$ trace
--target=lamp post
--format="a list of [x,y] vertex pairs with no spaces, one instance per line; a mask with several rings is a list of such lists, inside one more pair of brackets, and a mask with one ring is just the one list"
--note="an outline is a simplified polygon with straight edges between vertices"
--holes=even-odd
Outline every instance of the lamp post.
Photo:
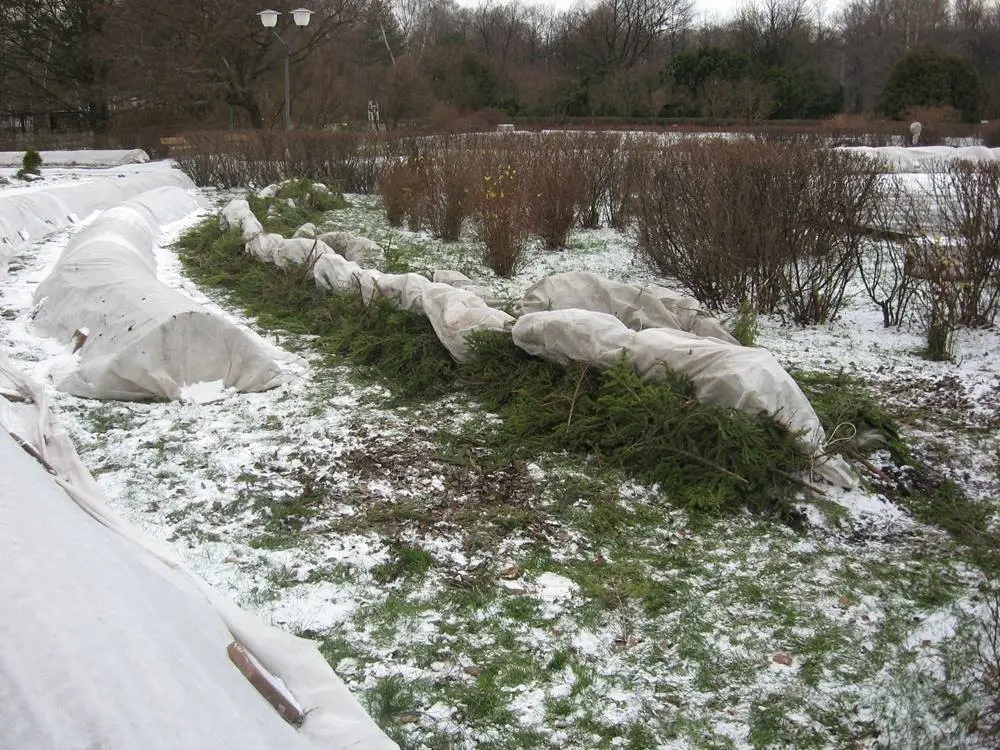
[[[273,10],[264,10],[257,13],[264,28],[270,29],[273,34],[280,42],[284,50],[284,128],[286,132],[291,129],[290,98],[290,49],[276,30],[277,23],[280,12]],[[296,26],[303,27],[308,25],[313,11],[304,8],[300,8],[292,11],[293,20]]]

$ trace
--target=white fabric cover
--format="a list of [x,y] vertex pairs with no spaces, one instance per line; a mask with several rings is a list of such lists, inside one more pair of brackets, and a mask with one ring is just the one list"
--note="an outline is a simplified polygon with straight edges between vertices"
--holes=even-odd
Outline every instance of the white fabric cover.
[[382,247],[370,239],[353,234],[349,232],[339,231],[341,232],[329,232],[319,235],[319,239],[350,261],[357,263],[363,267],[381,269],[385,267],[386,261],[385,253]]
[[471,361],[472,353],[467,337],[471,332],[484,330],[505,331],[513,324],[514,318],[503,311],[491,308],[477,294],[440,283],[428,283],[423,290],[421,304],[438,338],[457,362],[464,363]]
[[173,186],[150,191],[106,212],[70,242],[49,277],[36,290],[37,311],[34,322],[42,333],[70,342],[76,330],[87,330],[88,336],[80,351],[80,367],[58,386],[75,395],[102,399],[135,400],[154,398],[178,399],[184,385],[222,380],[225,387],[241,391],[261,391],[278,385],[288,379],[275,362],[275,350],[257,335],[205,310],[196,302],[157,280],[153,248],[159,225],[183,217],[198,207],[190,192]]
[[527,291],[520,304],[521,314],[551,310],[579,309],[610,314],[617,318],[629,329],[666,328],[693,332],[701,336],[709,336],[734,344],[738,343],[718,322],[699,307],[697,301],[661,287],[631,285],[606,279],[590,272],[566,272],[551,275],[538,282]]
[[415,273],[406,273],[404,274],[379,274],[373,276],[375,290],[374,294],[378,297],[389,299],[395,306],[406,311],[424,313],[423,302],[424,289],[432,283],[425,277]]
[[[397,746],[378,729],[311,643],[272,628],[237,607],[181,568],[169,549],[120,517],[110,507],[49,411],[42,390],[12,369],[5,353],[0,353],[0,512],[0,547],[5,553],[0,572],[0,601],[7,602],[0,615],[0,704],[4,705],[0,750],[82,750],[101,747],[119,750],[305,750],[309,748],[390,750]],[[230,662],[225,649],[236,639],[274,676],[280,678],[307,715],[299,732],[286,723]],[[11,438],[12,433],[53,471],[51,475]]]
[[368,241],[346,232],[323,233],[315,240],[303,238],[284,239],[280,235],[265,233],[245,200],[234,200],[223,209],[220,221],[222,228],[231,227],[238,229],[246,242],[246,249],[259,260],[281,266],[310,264],[310,268],[306,275],[322,288],[334,291],[359,293],[367,305],[377,298],[386,298],[397,308],[426,315],[439,339],[457,361],[466,363],[472,356],[466,336],[474,330],[506,330],[513,321],[512,317],[501,311],[491,308],[476,294],[444,284],[437,284],[416,273],[386,274],[364,266],[348,257],[351,248],[361,248],[357,257],[361,257]]
[[978,162],[1000,159],[1000,149],[980,146],[961,147],[939,146],[909,147],[888,146],[886,147],[840,147],[840,150],[851,152],[877,159],[887,164],[893,172],[914,173],[922,173],[938,171],[947,162],[958,160]]
[[461,272],[450,270],[435,270],[432,275],[432,280],[436,283],[444,283],[474,293],[490,306],[495,307],[500,305],[501,301],[489,287],[477,283]]
[[[139,148],[129,150],[65,150],[43,151],[39,152],[42,159],[42,171],[47,167],[115,167],[130,164],[146,163],[150,161],[148,154]],[[0,167],[21,168],[25,151],[5,151],[0,153]]]
[[829,460],[820,455],[825,443],[824,431],[810,403],[793,379],[766,350],[739,346],[677,330],[654,328],[633,332],[613,315],[576,309],[526,313],[512,326],[513,343],[533,355],[562,364],[572,361],[583,362],[603,369],[615,364],[624,354],[644,379],[662,380],[666,368],[691,379],[701,402],[753,413],[767,413],[800,437],[805,450],[817,459],[816,472],[830,482],[843,486],[855,486],[857,479],[839,456]]
[[109,208],[155,188],[171,186],[193,190],[195,186],[185,174],[178,170],[150,164],[150,169],[139,173],[124,175],[109,173],[98,173],[81,180],[56,184],[36,183],[28,187],[0,191],[0,263],[26,247],[52,233],[72,225],[96,211]]
[[381,274],[362,268],[357,264],[347,260],[334,252],[330,252],[321,256],[314,265],[313,272],[316,284],[322,288],[332,291],[341,292],[353,292],[360,293],[365,301],[370,302],[374,294],[374,277]]
[[311,268],[305,276],[312,278],[312,268],[320,256],[331,251],[325,244],[317,240],[306,238],[298,238],[286,239],[278,234],[260,233],[251,239],[247,244],[247,251],[260,261],[273,264],[281,268],[306,265]]

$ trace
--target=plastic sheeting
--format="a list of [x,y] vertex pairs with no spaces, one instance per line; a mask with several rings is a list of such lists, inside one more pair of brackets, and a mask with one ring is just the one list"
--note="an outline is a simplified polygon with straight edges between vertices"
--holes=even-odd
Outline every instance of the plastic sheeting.
[[[150,161],[148,154],[139,148],[129,150],[67,150],[43,151],[39,152],[42,159],[42,171],[47,167],[114,167],[132,164],[146,163]],[[23,161],[24,151],[0,152],[0,167],[21,168]]]
[[551,275],[538,282],[527,291],[520,304],[522,314],[550,310],[579,309],[611,314],[628,328],[636,331],[651,328],[672,328],[714,338],[733,344],[739,344],[717,320],[701,309],[696,300],[661,287],[632,285],[606,279],[589,272],[565,272]]
[[136,400],[155,398],[178,399],[185,384],[221,381],[225,387],[241,391],[261,391],[288,380],[274,359],[281,355],[257,335],[205,310],[196,302],[157,280],[153,248],[159,225],[183,217],[199,207],[189,192],[173,186],[149,191],[128,202],[107,211],[71,241],[48,278],[36,290],[37,309],[35,323],[41,332],[69,343],[77,330],[86,332],[78,369],[58,385],[74,395],[103,399]]
[[[48,409],[41,389],[12,369],[4,353],[0,355],[0,517],[0,546],[5,552],[0,572],[0,599],[11,604],[0,617],[0,702],[3,706],[2,750],[69,750],[105,747],[120,750],[170,750],[204,748],[219,750],[393,749],[397,747],[375,725],[310,642],[276,630],[238,608],[179,566],[170,551],[113,512]],[[230,662],[226,647],[235,640],[257,659],[275,683],[280,680],[306,715],[298,732],[283,719]]]
[[682,331],[660,328],[632,331],[613,315],[576,309],[527,313],[519,318],[512,328],[513,343],[533,355],[562,364],[577,360],[600,368],[607,368],[626,356],[644,379],[661,380],[667,369],[692,379],[699,401],[752,413],[767,413],[800,437],[805,450],[816,459],[815,472],[832,483],[844,486],[855,486],[857,479],[840,457],[826,458],[821,455],[826,439],[820,421],[808,400],[793,379],[766,350],[740,346]]
[[917,173],[925,173],[939,171],[947,162],[961,160],[976,162],[993,161],[1000,158],[1000,149],[980,146],[960,147],[938,146],[912,147],[888,146],[886,147],[842,147],[838,149],[862,155],[885,162],[894,172]]

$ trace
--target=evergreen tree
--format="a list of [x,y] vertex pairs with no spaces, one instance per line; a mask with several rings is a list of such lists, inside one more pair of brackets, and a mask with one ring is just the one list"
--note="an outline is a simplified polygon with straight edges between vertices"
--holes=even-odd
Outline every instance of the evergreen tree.
[[896,63],[882,92],[880,107],[885,114],[896,119],[901,119],[909,108],[916,106],[937,107],[955,107],[966,122],[977,122],[981,119],[986,103],[985,89],[977,72],[968,60],[944,53],[932,47],[922,47],[909,51]]

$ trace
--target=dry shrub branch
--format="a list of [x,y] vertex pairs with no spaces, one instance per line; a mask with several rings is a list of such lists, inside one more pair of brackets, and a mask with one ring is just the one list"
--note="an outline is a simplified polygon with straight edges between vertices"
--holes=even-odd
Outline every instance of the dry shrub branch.
[[480,151],[480,166],[477,171],[481,176],[476,190],[473,211],[473,222],[477,236],[484,246],[483,262],[501,277],[510,277],[517,271],[522,262],[528,239],[532,208],[526,176],[527,172],[515,151]]
[[714,309],[748,307],[756,311],[787,313],[797,324],[822,323],[834,318],[843,304],[845,288],[855,269],[866,231],[885,202],[885,190],[877,164],[852,154],[794,143],[711,141],[685,143],[647,155],[651,164],[636,196],[637,219],[636,236],[640,252],[660,273],[677,278],[702,303]]
[[542,138],[530,154],[530,160],[522,157],[521,161],[529,163],[526,187],[531,198],[531,228],[543,241],[547,250],[564,248],[569,231],[575,223],[576,207],[579,200],[582,170],[581,163],[585,158],[572,134],[553,134]]
[[1000,304],[1000,164],[991,161],[976,163],[962,161],[949,164],[946,170],[934,176],[932,190],[939,209],[940,232],[951,240],[946,252],[933,259],[937,265],[930,270],[935,279],[953,286],[957,307],[957,323],[967,326],[990,326],[996,318]]

